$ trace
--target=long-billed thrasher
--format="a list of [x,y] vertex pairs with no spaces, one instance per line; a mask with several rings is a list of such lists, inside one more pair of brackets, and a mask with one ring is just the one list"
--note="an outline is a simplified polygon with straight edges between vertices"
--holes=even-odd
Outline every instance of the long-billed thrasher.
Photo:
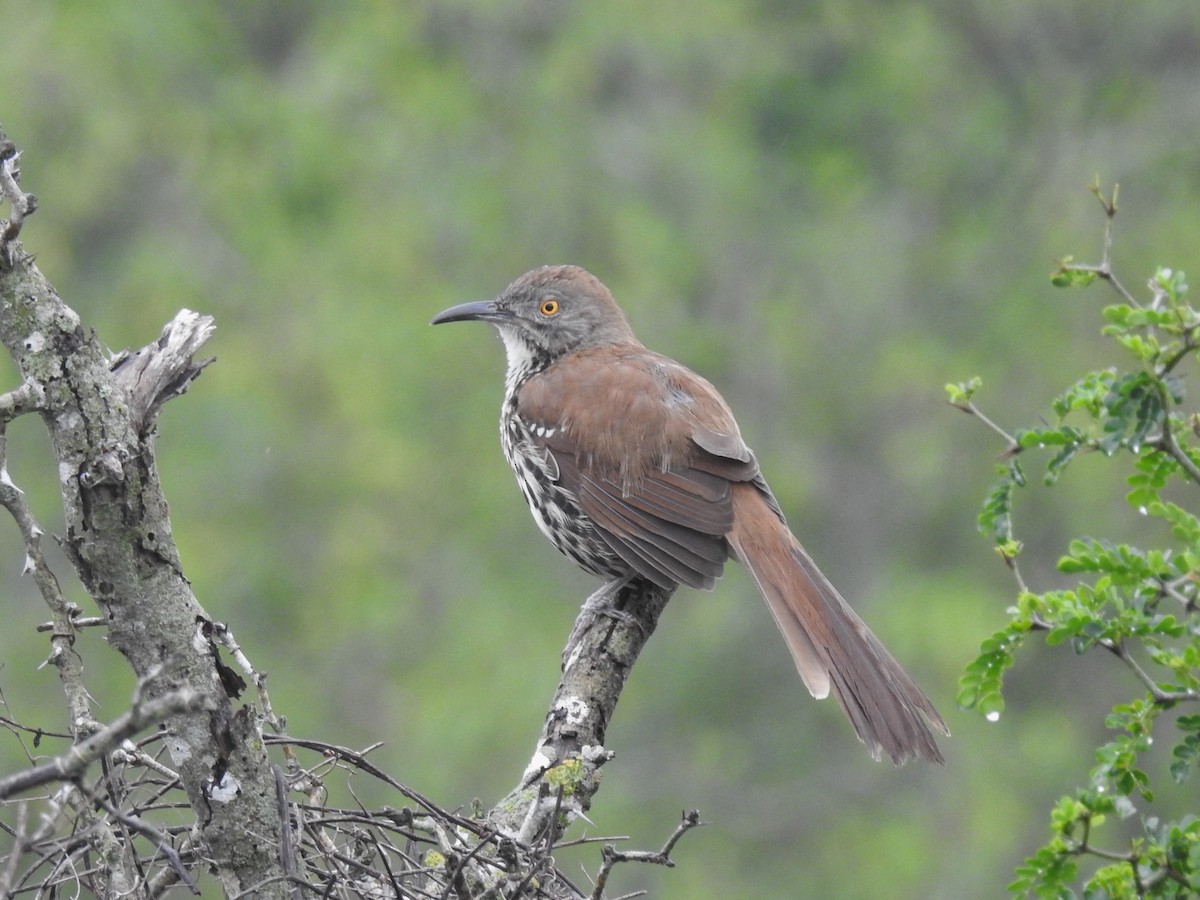
[[816,698],[833,694],[875,759],[885,754],[898,764],[914,757],[942,761],[933,732],[949,733],[932,703],[827,580],[791,532],[725,401],[711,384],[682,365],[641,345],[608,289],[592,274],[576,266],[547,266],[524,274],[493,300],[461,304],[436,315],[432,324],[469,320],[487,321],[497,327],[507,352],[507,370],[500,426],[503,449],[538,526],[555,546],[585,570],[606,579],[614,590],[637,576],[668,589],[680,584],[711,590],[731,554],[749,569],[789,648],[804,683]]

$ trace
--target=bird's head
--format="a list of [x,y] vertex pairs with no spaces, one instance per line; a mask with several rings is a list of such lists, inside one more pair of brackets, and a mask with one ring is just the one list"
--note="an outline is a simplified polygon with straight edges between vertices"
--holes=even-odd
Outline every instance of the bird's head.
[[577,266],[561,265],[538,268],[522,275],[494,299],[462,304],[443,311],[433,318],[432,324],[475,320],[489,322],[497,327],[504,341],[511,365],[518,358],[531,357],[548,362],[574,351],[596,346],[636,342],[624,313],[617,305],[608,289],[592,274]]

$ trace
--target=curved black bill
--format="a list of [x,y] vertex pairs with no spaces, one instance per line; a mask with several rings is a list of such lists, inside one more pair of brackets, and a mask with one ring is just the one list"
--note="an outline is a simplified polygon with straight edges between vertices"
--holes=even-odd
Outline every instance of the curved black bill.
[[477,301],[456,305],[437,314],[431,321],[433,325],[451,322],[477,320],[492,321],[503,317],[502,313],[497,309],[493,301]]

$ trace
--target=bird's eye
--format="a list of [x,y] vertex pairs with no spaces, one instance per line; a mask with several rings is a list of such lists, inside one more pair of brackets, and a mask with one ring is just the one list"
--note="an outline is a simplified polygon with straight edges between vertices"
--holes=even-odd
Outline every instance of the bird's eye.
[[555,297],[547,297],[540,302],[539,310],[543,315],[548,317],[556,315],[560,309],[560,302]]

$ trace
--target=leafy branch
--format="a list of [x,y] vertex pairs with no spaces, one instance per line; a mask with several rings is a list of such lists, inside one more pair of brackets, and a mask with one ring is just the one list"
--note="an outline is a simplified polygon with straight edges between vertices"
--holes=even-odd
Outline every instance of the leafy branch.
[[[947,387],[950,403],[1000,435],[1004,443],[996,483],[986,497],[977,521],[1017,580],[1018,594],[1006,625],[986,640],[960,680],[958,702],[995,720],[1004,708],[1003,678],[1030,632],[1042,632],[1048,645],[1069,644],[1080,655],[1096,647],[1106,651],[1131,673],[1142,694],[1115,704],[1104,722],[1116,735],[1097,749],[1086,786],[1059,800],[1050,814],[1051,839],[1019,867],[1010,891],[1042,897],[1074,897],[1071,885],[1083,877],[1085,897],[1180,897],[1200,892],[1200,820],[1193,813],[1165,823],[1149,812],[1156,793],[1142,761],[1156,736],[1171,728],[1162,715],[1200,699],[1200,518],[1173,499],[1200,485],[1200,416],[1187,410],[1182,364],[1200,349],[1200,313],[1188,303],[1185,273],[1160,267],[1147,282],[1148,298],[1140,303],[1115,275],[1111,261],[1117,189],[1106,197],[1096,182],[1091,186],[1106,215],[1101,263],[1085,266],[1065,257],[1051,276],[1052,285],[1067,288],[1087,287],[1098,278],[1108,283],[1119,300],[1103,309],[1103,332],[1124,356],[1124,364],[1087,372],[1052,402],[1053,421],[1010,433],[988,418],[975,403],[979,378]],[[1086,536],[1072,541],[1058,563],[1058,572],[1080,579],[1071,589],[1031,591],[1017,564],[1023,548],[1012,523],[1015,496],[1027,483],[1024,464],[1031,453],[1045,457],[1043,483],[1052,486],[1079,455],[1097,453],[1127,467],[1128,503],[1139,514],[1164,523],[1171,539],[1164,547],[1146,548]],[[1200,757],[1200,713],[1175,717],[1170,775],[1176,785],[1187,781]],[[1107,848],[1096,843],[1097,833],[1112,816],[1141,824],[1124,848]],[[1093,864],[1090,873],[1081,877],[1078,864],[1088,858]]]

